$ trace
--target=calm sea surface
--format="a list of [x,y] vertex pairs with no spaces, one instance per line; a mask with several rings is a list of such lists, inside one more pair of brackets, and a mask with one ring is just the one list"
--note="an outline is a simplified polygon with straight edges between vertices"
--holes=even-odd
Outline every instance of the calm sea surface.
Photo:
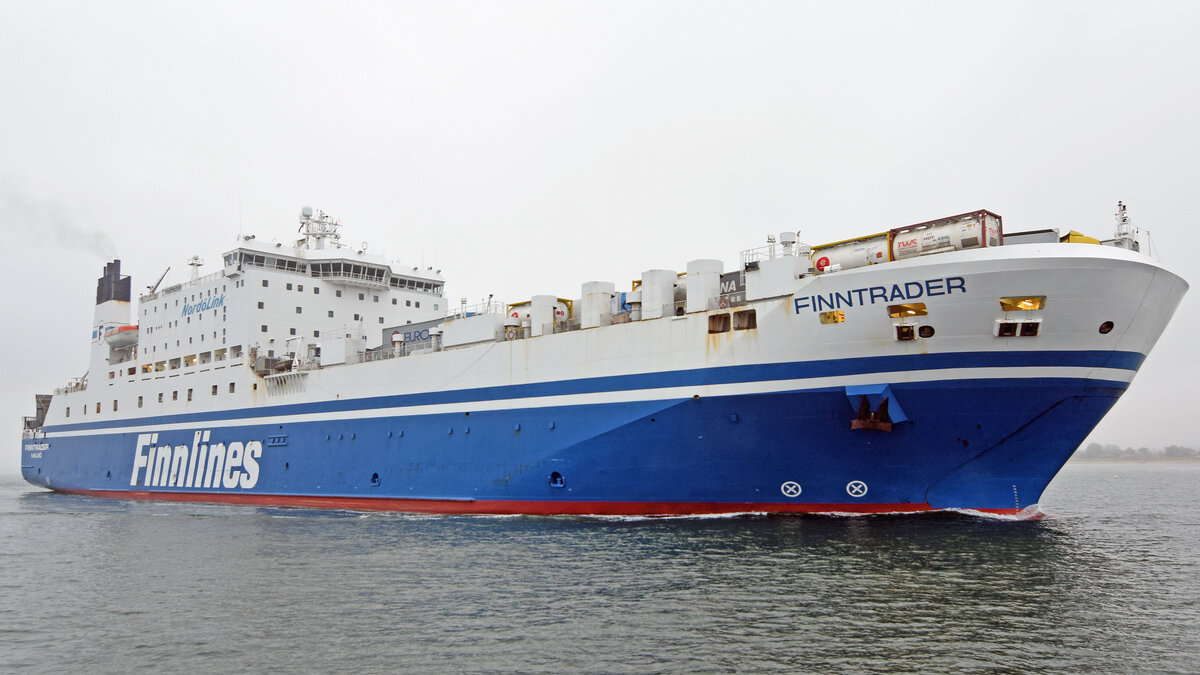
[[962,516],[747,518],[635,520],[405,516],[107,500],[48,494],[13,478],[0,479],[0,672],[505,671],[575,672],[815,671],[824,672],[1200,672],[1200,463],[1144,464],[1069,464],[1044,496],[1042,508],[1055,516],[1039,522],[1013,522]]

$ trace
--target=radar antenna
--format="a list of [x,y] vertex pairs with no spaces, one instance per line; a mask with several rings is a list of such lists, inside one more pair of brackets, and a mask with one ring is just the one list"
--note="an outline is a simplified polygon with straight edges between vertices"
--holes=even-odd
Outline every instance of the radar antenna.
[[1140,251],[1139,236],[1139,230],[1132,222],[1127,213],[1127,206],[1120,200],[1117,206],[1117,212],[1114,214],[1116,219],[1115,244],[1120,247],[1135,251]]
[[187,264],[191,267],[190,278],[191,282],[197,280],[199,276],[199,269],[205,262],[197,255],[193,255],[188,259]]
[[301,211],[299,232],[303,235],[302,242],[307,249],[325,249],[325,240],[330,238],[332,247],[339,247],[340,233],[339,235],[340,222],[328,216],[325,212],[318,210],[314,214],[314,210],[310,207],[304,206]]

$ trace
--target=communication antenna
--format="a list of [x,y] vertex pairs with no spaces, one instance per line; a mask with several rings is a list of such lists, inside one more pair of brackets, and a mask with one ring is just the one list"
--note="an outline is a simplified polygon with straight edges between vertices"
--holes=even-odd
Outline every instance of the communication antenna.
[[1130,218],[1127,213],[1127,207],[1119,200],[1115,214],[1116,221],[1115,242],[1117,246],[1134,251],[1140,251],[1140,245],[1138,239],[1139,233],[1138,228],[1134,226]]
[[311,207],[306,206],[301,209],[299,232],[304,235],[302,242],[307,248],[320,250],[325,248],[325,240],[330,238],[332,247],[339,247],[340,233],[339,235],[340,222],[330,217],[322,211],[318,210],[314,211]]

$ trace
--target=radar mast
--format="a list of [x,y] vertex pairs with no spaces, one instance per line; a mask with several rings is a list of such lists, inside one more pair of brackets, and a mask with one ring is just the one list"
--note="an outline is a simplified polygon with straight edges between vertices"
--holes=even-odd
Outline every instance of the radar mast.
[[339,235],[340,222],[330,217],[324,212],[320,210],[314,211],[311,207],[305,206],[301,210],[299,231],[303,236],[302,243],[306,248],[320,250],[325,248],[325,240],[330,239],[332,248],[339,247],[340,233]]

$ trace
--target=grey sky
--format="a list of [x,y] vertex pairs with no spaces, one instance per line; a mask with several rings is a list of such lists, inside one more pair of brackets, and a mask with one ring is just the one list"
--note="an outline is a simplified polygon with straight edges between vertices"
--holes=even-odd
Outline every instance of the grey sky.
[[[95,282],[108,255],[118,256],[140,290],[167,268],[180,280],[193,253],[215,263],[240,231],[283,240],[294,233],[299,207],[310,204],[342,219],[346,239],[407,262],[443,269],[449,298],[520,300],[543,292],[575,297],[583,280],[610,280],[622,287],[646,268],[682,268],[692,258],[721,258],[732,268],[739,250],[762,244],[767,233],[799,228],[802,240],[815,244],[984,207],[1001,214],[1009,231],[1055,226],[1110,237],[1116,201],[1125,200],[1137,225],[1150,230],[1163,259],[1194,284],[1200,149],[1199,6],[1195,3],[738,3],[690,2],[72,3],[0,1],[0,222],[9,253],[2,271],[9,327],[1,336],[0,437],[11,439],[0,472],[18,472],[19,416],[33,413],[33,396],[84,372]],[[1091,440],[1154,447],[1175,443],[1200,447],[1185,383],[1200,377],[1191,344],[1200,326],[1200,291],[1192,291],[1129,391]]]

